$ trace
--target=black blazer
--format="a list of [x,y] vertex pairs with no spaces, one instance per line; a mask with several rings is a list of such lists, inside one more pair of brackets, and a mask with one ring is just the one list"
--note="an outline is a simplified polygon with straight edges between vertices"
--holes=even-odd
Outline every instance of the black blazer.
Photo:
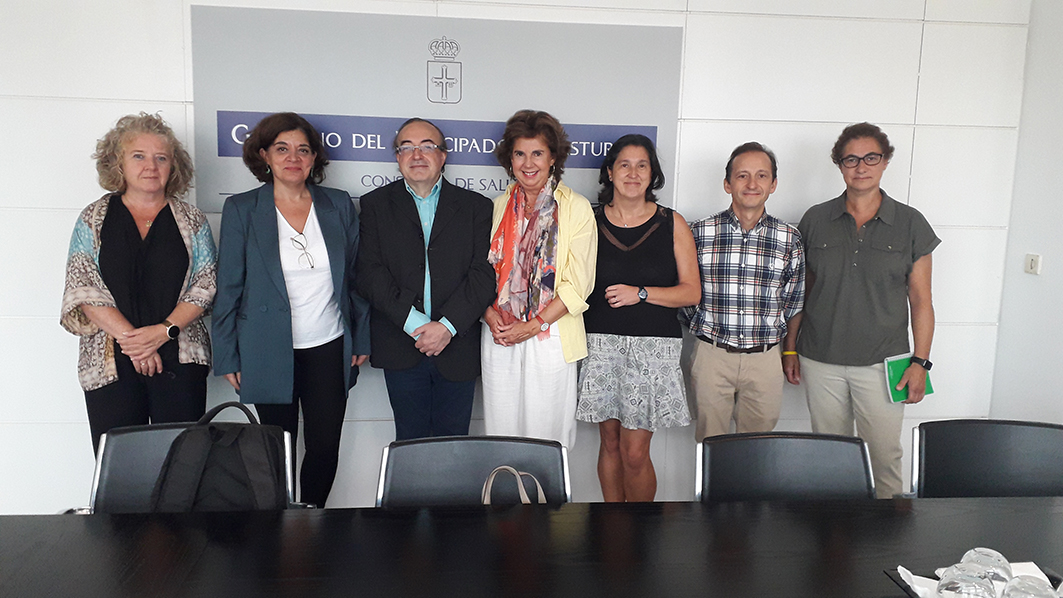
[[[424,312],[424,281],[425,247],[423,231],[414,201],[401,179],[361,197],[361,242],[357,260],[358,290],[371,304],[371,362],[374,367],[399,370],[414,367],[423,356],[402,328],[412,307]],[[480,374],[480,318],[496,296],[495,272],[487,261],[492,221],[492,202],[482,195],[453,185],[444,178],[427,250],[432,283],[432,314],[427,314],[434,322],[445,316],[458,332],[436,359],[436,365],[442,375],[452,381],[470,381]]]

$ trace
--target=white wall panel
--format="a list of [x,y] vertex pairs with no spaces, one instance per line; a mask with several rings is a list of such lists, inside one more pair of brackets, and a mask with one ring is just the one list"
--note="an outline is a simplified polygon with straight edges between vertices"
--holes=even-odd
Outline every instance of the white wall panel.
[[913,156],[910,205],[920,210],[933,225],[1005,227],[1009,218],[1016,156],[1017,130],[1008,128],[924,127],[916,129]]
[[[807,416],[807,407],[806,410],[806,416],[802,418],[793,419],[781,417],[775,428],[776,431],[799,432],[811,432],[811,424],[809,419]],[[803,390],[801,394],[801,399],[804,400]]]
[[55,514],[70,508],[88,506],[94,467],[94,457],[87,423],[49,423],[45,424],[5,424],[0,435],[0,469],[5,481],[0,492],[0,514]]
[[430,16],[435,15],[438,0],[275,0],[183,0],[186,4],[252,8],[320,11],[339,12],[359,12],[385,14],[416,15]]
[[13,286],[5,285],[5,292],[0,293],[0,316],[37,316],[54,317],[57,325],[63,292],[65,267],[70,237],[78,215],[77,210],[41,210],[0,208],[0,219],[17,225],[16,235],[19,242],[12,247],[13,252],[0,261],[0,281],[32,281],[32,284]]
[[936,391],[918,404],[906,406],[905,418],[940,419],[966,417],[984,418],[989,415],[997,335],[997,327],[993,325],[954,325],[944,324],[936,327],[930,359],[935,364],[930,374]]
[[807,422],[803,425],[810,425],[810,420],[805,389],[802,385],[793,385],[786,382],[783,388],[783,397],[780,414],[780,422],[785,421],[790,421]]
[[[644,0],[463,0],[463,3],[478,5],[503,5],[532,6],[535,11],[543,15],[552,11],[543,6],[570,8],[616,9],[637,10],[645,13],[667,11],[682,11],[686,9],[687,0],[656,0],[651,6]],[[550,18],[543,18],[543,20],[553,20]],[[446,3],[440,1],[441,6]]]
[[[571,3],[566,6],[560,6],[562,0],[535,0],[531,2],[514,2],[509,4],[475,0],[469,3],[457,2],[439,2],[437,15],[441,17],[508,20],[619,25],[680,26],[684,23],[684,14],[665,7],[661,11],[620,10],[603,11]],[[527,58],[519,43],[510,48],[498,48],[499,52],[512,52],[514,61],[514,68],[521,68]],[[623,4],[639,4],[638,0],[613,0]],[[612,52],[614,48],[602,48],[603,52]],[[546,7],[541,5],[555,3],[559,5]],[[682,4],[674,0],[667,0],[671,3]]]
[[[121,116],[142,112],[159,113],[169,123],[182,143],[187,141],[184,105],[177,103],[21,98],[0,97],[0,127],[9,141],[0,152],[0,178],[6,182],[4,191],[0,193],[0,208],[8,207],[81,209],[105,193],[98,185],[94,161],[91,157],[97,142]],[[8,152],[17,152],[18,156],[12,155],[8,159]]]
[[[569,462],[573,501],[580,502],[602,501],[602,496],[596,468],[600,437],[597,425],[581,422],[577,424],[577,439],[574,447],[569,447]],[[663,460],[663,443],[657,439],[653,439],[658,442],[651,442],[651,457],[655,464]]]
[[[195,160],[194,108],[194,105],[190,102],[183,105],[183,115],[182,130],[178,130],[175,123],[170,121],[171,112],[176,114],[177,110],[166,110],[162,115],[170,122],[182,144],[191,157]],[[185,200],[194,205],[198,205],[195,185],[194,183]],[[212,232],[216,233],[218,229],[214,228],[215,222],[209,222],[212,227]],[[220,217],[217,223],[220,224]],[[215,241],[217,245],[217,237]]]
[[[1063,235],[1059,234],[1057,221],[1060,207],[1059,165],[1063,160],[1060,133],[1063,129],[1063,113],[1060,109],[1060,99],[1063,95],[1063,41],[1060,36],[1063,25],[1063,3],[1056,0],[1038,0],[1032,5],[1021,124],[1019,135],[1001,311],[992,411],[994,418],[1027,419],[1057,423],[1063,422],[1063,403],[1060,390],[1063,386],[1063,347],[1058,340],[1063,334],[1063,312],[1060,308],[1060,298],[1063,294]],[[1038,253],[1044,258],[1042,274],[1034,275],[1023,272],[1022,264],[1026,253]]]
[[61,0],[40,0],[32,2],[5,3],[3,19],[0,19],[0,52],[5,58],[0,63],[0,95],[47,96],[89,98],[143,99],[180,101],[184,99],[184,69],[182,0],[114,0],[107,2],[73,2]]
[[920,46],[921,23],[909,22],[710,15],[691,15],[688,20],[681,114],[683,118],[763,120],[802,120],[809,121],[910,123],[914,120]]
[[[974,229],[935,227],[935,231],[942,242],[933,253],[933,290],[936,318],[939,323],[994,323],[998,322],[1004,266],[1003,259],[1007,238],[1007,231],[999,229]],[[980,367],[972,363],[971,367]]]
[[[776,153],[779,169],[777,189],[765,205],[768,212],[795,225],[808,207],[835,197],[846,189],[840,172],[830,159],[831,148],[845,125],[841,124],[822,123],[683,121],[681,125],[676,209],[689,221],[705,217],[728,207],[732,199],[722,190],[726,163],[734,148],[748,141],[759,141]],[[884,175],[882,185],[897,201],[907,202],[909,168],[911,159],[912,127],[900,125],[883,127],[896,149],[894,157]]]
[[919,82],[917,124],[980,125],[1014,127],[1018,126],[1022,98],[1026,29],[1021,27],[982,25],[960,25],[927,23],[925,27]]
[[926,19],[936,21],[981,22],[988,23],[1006,23],[1024,25],[1029,23],[1031,0],[926,0]]
[[346,418],[361,420],[382,420],[393,421],[393,413],[388,398],[384,377],[383,370],[374,368],[367,364],[359,368],[359,375],[356,385],[349,394]]
[[77,379],[78,338],[59,326],[59,301],[53,301],[54,317],[40,318],[0,318],[0,358],[4,373],[0,378],[0,395],[3,407],[0,411],[0,423],[84,423],[86,432],[83,438],[64,439],[64,442],[76,444],[80,441],[91,452],[87,430],[87,417],[83,393]]
[[828,17],[847,17],[893,19],[923,19],[924,0],[866,0],[859,2],[839,2],[835,0],[689,0],[689,10],[693,12],[715,12],[784,15],[798,15]]
[[[328,507],[366,507],[375,505],[376,488],[383,447],[394,440],[394,424],[389,421],[345,421],[341,441],[338,472],[328,503]],[[302,451],[300,446],[300,460]]]
[[657,501],[688,501],[694,498],[695,454],[697,444],[694,438],[694,424],[681,428],[659,429],[654,435],[651,455],[658,478]]

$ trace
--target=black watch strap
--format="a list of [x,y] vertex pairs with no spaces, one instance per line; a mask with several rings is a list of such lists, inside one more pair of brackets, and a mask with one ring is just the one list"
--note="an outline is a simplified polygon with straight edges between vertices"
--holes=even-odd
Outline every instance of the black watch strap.
[[924,359],[913,356],[910,361],[915,364],[919,365],[929,372],[932,369],[933,363],[927,359]]

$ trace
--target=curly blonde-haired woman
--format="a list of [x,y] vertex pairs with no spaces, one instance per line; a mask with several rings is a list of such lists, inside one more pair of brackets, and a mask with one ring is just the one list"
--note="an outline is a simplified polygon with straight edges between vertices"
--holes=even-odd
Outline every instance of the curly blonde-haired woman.
[[98,142],[95,154],[99,184],[108,192],[83,210],[74,227],[68,256],[61,319],[62,327],[81,338],[77,373],[85,395],[94,449],[98,449],[99,436],[115,426],[197,420],[205,412],[206,380],[211,360],[209,336],[201,317],[212,304],[216,288],[215,272],[216,250],[205,214],[181,200],[191,185],[193,170],[190,156],[160,116],[142,113],[125,116]]

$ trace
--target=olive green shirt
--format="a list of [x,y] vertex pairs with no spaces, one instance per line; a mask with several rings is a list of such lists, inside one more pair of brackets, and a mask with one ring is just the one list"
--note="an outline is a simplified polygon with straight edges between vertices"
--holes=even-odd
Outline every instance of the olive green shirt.
[[909,312],[908,293],[908,277],[915,261],[932,252],[940,242],[927,220],[915,208],[896,202],[882,190],[882,202],[876,215],[858,230],[853,216],[846,211],[846,194],[809,208],[798,226],[805,245],[807,272],[814,276],[814,284],[807,291],[797,348],[800,355],[828,364],[862,366],[880,363],[887,357],[909,352],[908,331]]

